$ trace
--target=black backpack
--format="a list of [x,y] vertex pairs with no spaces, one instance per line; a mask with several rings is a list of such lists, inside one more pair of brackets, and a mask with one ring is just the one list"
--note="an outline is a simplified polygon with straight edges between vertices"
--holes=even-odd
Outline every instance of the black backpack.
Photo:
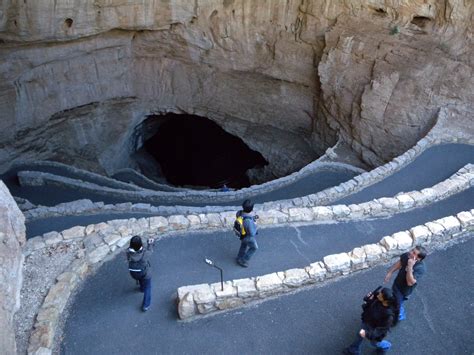
[[137,280],[143,279],[146,275],[149,264],[148,262],[144,260],[145,252],[144,250],[142,257],[138,260],[135,261],[131,259],[129,261],[129,269],[131,277]]

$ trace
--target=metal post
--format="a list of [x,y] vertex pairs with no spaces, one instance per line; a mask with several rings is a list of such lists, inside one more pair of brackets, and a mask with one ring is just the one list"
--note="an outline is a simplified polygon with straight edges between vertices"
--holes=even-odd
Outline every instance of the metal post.
[[216,268],[220,271],[221,285],[221,291],[223,291],[223,272],[222,268],[221,268],[214,264],[215,263],[211,260],[206,258],[204,260],[206,264],[207,264]]

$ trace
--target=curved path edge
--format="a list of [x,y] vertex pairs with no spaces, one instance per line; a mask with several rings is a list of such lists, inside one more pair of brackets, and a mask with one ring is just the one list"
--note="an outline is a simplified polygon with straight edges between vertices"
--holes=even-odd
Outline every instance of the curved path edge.
[[[191,319],[214,312],[235,308],[281,294],[286,293],[311,284],[319,283],[342,276],[383,263],[407,250],[414,245],[423,245],[435,248],[462,240],[473,235],[474,229],[474,210],[459,212],[456,216],[449,216],[414,227],[407,231],[401,231],[384,237],[377,243],[361,246],[347,253],[342,253],[325,256],[322,261],[315,262],[302,269],[293,269],[245,279],[227,281],[224,285],[224,289],[220,291],[221,283],[184,286],[178,289],[178,314],[181,319]],[[57,277],[57,283],[51,287],[38,313],[29,341],[28,354],[43,355],[52,354],[55,337],[61,315],[71,295],[76,288],[95,267],[112,256],[109,246],[105,245],[89,253],[85,250],[79,258],[73,261],[66,271]]]

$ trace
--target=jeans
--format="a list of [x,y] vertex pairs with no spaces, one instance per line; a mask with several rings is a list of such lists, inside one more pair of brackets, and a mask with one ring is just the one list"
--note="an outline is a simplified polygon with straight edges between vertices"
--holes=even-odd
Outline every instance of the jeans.
[[[356,355],[360,355],[361,353],[361,346],[363,342],[364,338],[360,336],[359,332],[358,331],[356,340],[347,348],[346,349],[348,353]],[[371,341],[369,340],[371,345],[377,349],[378,353],[384,353],[390,349],[391,345],[391,343],[385,340],[383,340],[379,342],[375,341]],[[366,330],[366,333],[370,328],[370,326],[369,326],[364,323],[362,323],[361,328],[362,329]]]
[[393,284],[392,289],[394,295],[397,299],[399,303],[400,307],[399,321],[400,320],[405,320],[406,318],[405,310],[403,306],[403,304],[406,299],[406,298],[401,292],[395,284]]
[[144,293],[142,308],[147,308],[150,306],[151,302],[151,278],[145,279],[147,278],[143,278],[139,280],[140,287],[140,291]]
[[238,260],[241,260],[246,262],[250,260],[250,259],[256,251],[257,251],[258,247],[255,237],[251,237],[249,236],[241,240],[241,245],[237,257]]

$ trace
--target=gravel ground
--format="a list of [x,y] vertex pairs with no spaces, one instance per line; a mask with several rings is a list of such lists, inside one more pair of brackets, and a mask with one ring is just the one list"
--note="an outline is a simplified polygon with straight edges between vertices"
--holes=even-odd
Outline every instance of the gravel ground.
[[61,243],[42,249],[35,251],[25,258],[23,269],[23,282],[21,292],[21,306],[14,316],[15,330],[18,354],[26,354],[28,346],[29,337],[34,323],[35,317],[47,294],[50,288],[55,282],[56,278],[66,269],[75,258],[82,246],[82,242],[72,242],[70,243]]

